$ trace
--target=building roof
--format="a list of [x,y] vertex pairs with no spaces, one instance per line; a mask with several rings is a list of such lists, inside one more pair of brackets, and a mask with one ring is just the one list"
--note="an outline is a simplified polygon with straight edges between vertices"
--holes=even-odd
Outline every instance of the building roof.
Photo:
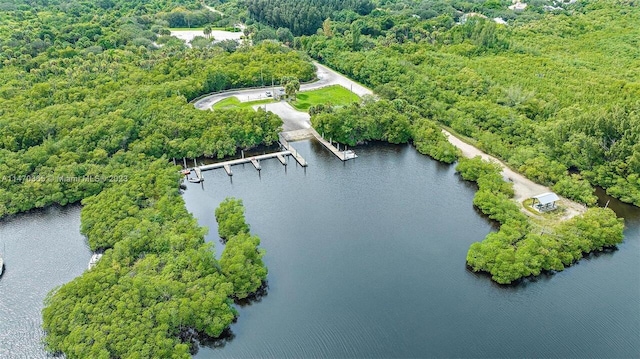
[[522,11],[526,9],[527,5],[526,3],[523,3],[518,0],[514,0],[513,5],[508,6],[509,9],[516,11]]
[[493,21],[498,24],[507,25],[507,23],[503,18],[497,17],[492,19],[494,20]]
[[559,198],[556,194],[552,192],[547,192],[549,193],[545,193],[532,197],[532,198],[537,200],[543,205],[549,204],[559,200]]

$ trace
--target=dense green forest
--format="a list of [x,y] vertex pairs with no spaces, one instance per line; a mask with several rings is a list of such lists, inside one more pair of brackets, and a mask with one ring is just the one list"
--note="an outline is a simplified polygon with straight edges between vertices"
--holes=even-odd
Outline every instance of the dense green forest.
[[325,19],[335,16],[346,18],[350,13],[364,15],[368,14],[374,9],[374,4],[369,0],[310,0],[306,1],[286,0],[240,0],[240,7],[246,7],[250,16],[257,21],[271,26],[275,28],[287,28],[291,30],[294,35],[307,35],[315,33],[322,24]]
[[[204,112],[187,105],[187,101],[201,94],[225,89],[258,85],[266,78],[292,76],[309,81],[314,75],[313,66],[300,55],[274,44],[242,48],[232,53],[216,48],[186,50],[182,43],[168,43],[161,48],[139,46],[126,42],[118,48],[105,50],[98,45],[106,37],[114,36],[107,27],[102,27],[91,20],[88,24],[98,26],[105,35],[95,35],[91,52],[79,45],[56,39],[47,50],[33,56],[24,53],[3,61],[1,71],[4,81],[0,86],[0,125],[2,132],[0,139],[0,216],[56,203],[64,205],[97,193],[109,183],[105,180],[93,181],[76,181],[72,179],[87,177],[106,179],[118,170],[112,156],[119,151],[132,151],[156,157],[178,158],[204,155],[221,157],[235,153],[237,148],[250,148],[260,144],[269,144],[276,140],[280,121],[274,114],[230,111]],[[32,28],[27,36],[14,45],[14,55],[29,48],[40,29]],[[33,12],[24,13],[22,22],[14,21],[2,30],[11,34],[11,26],[31,24]],[[73,25],[85,29],[88,23],[80,23]],[[16,11],[12,18],[19,18],[23,11]]]
[[321,105],[310,108],[312,115],[311,120],[314,128],[328,138],[351,146],[370,141],[383,141],[396,144],[405,143],[412,141],[418,151],[442,162],[451,163],[456,162],[459,152],[446,138],[437,125],[430,120],[421,117],[417,108],[408,104],[405,100],[397,99],[392,101],[386,100],[375,101],[372,97],[346,107],[335,108],[329,105]]
[[415,17],[403,17],[391,9],[377,9],[368,16],[359,17],[348,23],[332,20],[330,29],[296,39],[295,45],[317,59],[371,87],[382,97],[390,100],[403,99],[418,107],[422,116],[436,121],[471,139],[478,147],[504,160],[512,167],[539,183],[552,186],[560,193],[585,203],[593,203],[591,184],[604,187],[608,193],[626,202],[640,205],[640,87],[639,83],[640,51],[638,47],[640,11],[638,7],[613,1],[582,1],[567,7],[570,10],[536,15],[539,20],[524,21],[527,11],[507,26],[477,16],[468,18],[464,24],[457,24],[450,15],[444,13],[426,20]]
[[[506,9],[510,1],[318,1],[310,2],[245,0],[213,3],[236,10],[230,18],[203,9],[199,2],[183,0],[102,0],[95,2],[0,0],[0,185],[0,217],[51,205],[83,201],[82,229],[92,250],[105,252],[97,267],[50,293],[43,313],[47,347],[70,358],[188,357],[197,336],[220,336],[237,315],[231,303],[257,291],[267,277],[258,238],[250,234],[241,202],[230,198],[215,212],[226,247],[218,262],[204,239],[205,231],[186,210],[178,188],[180,178],[170,159],[196,156],[224,157],[242,149],[275,142],[282,121],[266,111],[198,111],[187,102],[211,91],[260,85],[268,78],[311,80],[315,71],[304,54],[263,39],[278,39],[375,89],[381,99],[341,108],[322,106],[312,109],[315,127],[347,145],[376,140],[400,143],[411,141],[420,152],[449,163],[455,161],[459,152],[446,142],[438,126],[446,125],[527,176],[585,204],[594,204],[592,184],[623,200],[640,206],[640,27],[640,9],[630,1],[581,1],[547,13],[543,1],[531,1],[528,9],[520,14]],[[474,204],[502,227],[470,248],[466,263],[474,270],[488,272],[501,284],[545,270],[560,270],[589,252],[618,244],[623,227],[610,210],[595,209],[553,228],[552,235],[535,235],[534,227],[510,199],[513,190],[496,173],[495,167],[473,160],[460,160],[458,170],[463,178],[479,183]],[[168,27],[230,26],[237,19],[258,22],[246,30],[257,46],[228,46],[224,44],[190,49],[168,34]],[[492,16],[510,21],[508,26],[494,23]],[[489,18],[463,16],[467,12],[479,12]]]
[[[603,8],[587,6],[570,15],[580,20],[567,19],[567,14],[552,16],[511,29],[479,17],[469,18],[463,25],[447,22],[447,14],[426,22],[413,19],[400,24],[393,11],[380,12],[355,20],[348,26],[337,22],[315,35],[296,39],[296,44],[313,56],[375,88],[382,100],[338,109],[321,105],[311,110],[313,126],[327,136],[348,145],[374,140],[401,143],[412,140],[419,151],[449,163],[457,160],[458,152],[449,150],[434,120],[453,129],[484,150],[505,159],[507,163],[535,181],[553,187],[554,191],[587,205],[594,205],[596,201],[590,181],[606,188],[610,193],[637,205],[640,200],[638,156],[640,133],[640,120],[637,115],[638,99],[624,91],[638,92],[637,77],[621,76],[603,63],[591,62],[586,70],[564,52],[571,50],[584,57],[588,52],[574,39],[559,48],[549,37],[566,36],[561,33],[567,30],[554,22],[579,21],[583,24],[591,17],[610,17],[618,12],[628,16],[623,23],[589,29],[613,33],[622,28],[632,32],[630,23],[640,14],[610,3]],[[513,199],[512,185],[503,181],[498,165],[460,158],[457,168],[463,178],[477,182],[479,188],[473,204],[500,226],[500,230],[470,248],[466,261],[472,270],[488,272],[496,282],[505,284],[546,271],[559,271],[579,260],[584,254],[617,245],[623,238],[623,224],[611,210],[592,208],[585,214],[561,223],[548,222],[543,225],[527,217]],[[566,83],[569,60],[574,68],[570,74],[581,74],[595,85],[601,80],[605,93],[585,88],[573,78]],[[526,39],[520,33],[546,40],[535,42],[550,47],[544,51],[524,48]],[[624,66],[638,65],[635,49],[627,57]],[[557,28],[559,33],[540,31],[543,24]],[[604,35],[588,35],[587,39],[609,39]],[[617,38],[621,47],[625,47],[625,37]],[[607,172],[612,165],[615,161],[617,171]],[[432,141],[420,141],[422,134]],[[383,29],[394,23],[386,33]],[[615,77],[616,85],[608,83]]]
[[249,235],[249,227],[244,216],[244,207],[242,201],[234,198],[226,198],[219,206],[215,212],[220,237],[225,241],[225,247],[220,262],[221,271],[233,285],[235,298],[244,299],[256,292],[266,282],[267,270],[261,259],[264,255],[264,250],[257,250],[261,240],[256,236]]
[[[198,227],[196,220],[188,213],[176,186],[179,174],[164,161],[133,153],[117,154],[127,167],[128,181],[104,190],[100,194],[86,199],[82,212],[82,232],[87,236],[91,249],[110,248],[94,268],[61,287],[47,299],[43,315],[47,346],[53,352],[64,352],[68,358],[158,357],[190,357],[191,345],[189,341],[198,333],[218,337],[237,315],[232,305],[233,285],[222,273],[213,255],[211,246],[204,243],[205,229]],[[104,242],[113,239],[113,245]]]
[[[198,227],[196,220],[188,213],[176,185],[179,174],[163,160],[154,160],[143,155],[127,153],[118,155],[127,165],[128,182],[108,188],[97,195],[86,199],[82,212],[82,232],[87,236],[91,249],[109,248],[95,267],[53,293],[47,300],[43,314],[47,345],[50,350],[64,352],[69,358],[93,358],[136,357],[144,358],[187,357],[195,348],[197,338],[203,336],[218,337],[238,315],[230,298],[245,298],[258,290],[266,278],[267,271],[260,259],[265,252],[258,249],[260,239],[240,230],[229,239],[219,262],[214,259],[211,246],[204,243],[205,229]],[[242,203],[235,201],[238,208],[243,213]],[[111,238],[115,243],[104,243]],[[140,163],[141,158],[149,161]]]
[[[223,48],[187,49],[183,43],[165,35],[167,28],[166,14],[175,11],[201,12],[200,5],[192,2],[149,1],[106,1],[89,3],[3,1],[0,13],[0,140],[0,217],[54,204],[64,205],[82,200],[82,229],[92,250],[105,253],[96,267],[50,293],[43,314],[47,348],[54,352],[64,352],[67,358],[155,357],[188,357],[198,336],[218,337],[236,317],[232,299],[244,298],[256,291],[266,275],[256,237],[242,232],[230,238],[219,262],[214,257],[212,246],[204,243],[204,230],[186,210],[178,188],[180,178],[171,158],[206,156],[219,157],[235,154],[238,149],[274,143],[282,125],[278,116],[262,111],[199,111],[187,102],[201,94],[225,89],[260,85],[264,78],[294,77],[307,82],[314,77],[314,69],[305,56],[275,44],[238,48],[231,52]],[[241,262],[252,266],[237,266]]]

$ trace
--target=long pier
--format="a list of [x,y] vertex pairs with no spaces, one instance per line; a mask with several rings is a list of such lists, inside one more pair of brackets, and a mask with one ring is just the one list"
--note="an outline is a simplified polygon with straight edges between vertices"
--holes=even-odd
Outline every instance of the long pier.
[[[260,161],[267,159],[276,158],[280,161],[282,165],[287,166],[286,156],[292,156],[298,164],[304,167],[309,166],[307,162],[289,142],[286,138],[286,133],[279,133],[279,142],[283,150],[278,152],[254,156],[247,157],[205,165],[195,166],[189,170],[196,172],[196,178],[189,181],[195,182],[199,182],[203,181],[202,171],[212,170],[214,169],[223,168],[228,176],[233,176],[231,166],[241,164],[250,163],[259,171],[261,171]],[[332,153],[342,161],[353,159],[358,157],[352,150],[348,150],[345,145],[344,150],[340,150],[339,145],[335,146],[329,141],[325,139],[313,128],[297,131],[304,132],[303,135],[313,137]],[[297,137],[302,135],[297,133]]]
[[237,159],[221,162],[195,167],[194,170],[198,171],[206,171],[220,168],[224,168],[228,175],[232,176],[231,166],[248,163],[252,163],[257,170],[261,170],[260,161],[262,160],[282,157],[284,160],[284,156],[293,155],[289,150],[272,153],[248,157]]
[[316,139],[319,142],[342,161],[346,161],[350,159],[354,159],[358,156],[351,150],[345,149],[341,151],[339,148],[339,143],[337,149],[333,144],[322,137],[314,128],[310,128],[309,131]]
[[232,176],[233,174],[231,166],[248,163],[250,163],[259,171],[261,171],[260,161],[268,159],[277,158],[282,165],[287,166],[288,162],[285,156],[292,156],[296,161],[299,164],[303,167],[307,167],[308,165],[305,159],[281,136],[280,139],[280,144],[286,150],[266,154],[247,157],[205,165],[197,166],[190,169],[196,173],[196,178],[191,180],[193,182],[199,182],[203,181],[202,171],[206,171],[220,168],[224,169],[228,176]]

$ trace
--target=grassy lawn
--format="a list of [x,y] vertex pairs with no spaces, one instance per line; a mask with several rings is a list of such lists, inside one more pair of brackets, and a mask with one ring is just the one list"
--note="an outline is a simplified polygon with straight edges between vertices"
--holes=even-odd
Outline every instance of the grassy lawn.
[[272,99],[258,100],[259,101],[242,102],[235,97],[229,97],[218,102],[213,105],[213,109],[251,109],[255,105],[266,104],[274,102]]
[[[190,28],[184,27],[180,28],[169,28],[170,31],[203,31],[204,29],[204,27],[192,27]],[[226,29],[223,27],[213,27],[210,29],[215,30],[223,31]]]
[[[334,85],[316,90],[297,93],[297,100],[290,103],[294,108],[300,111],[307,112],[310,107],[314,105],[330,103],[337,106],[344,106],[360,100],[358,96],[343,87],[338,85]],[[277,102],[272,99],[268,99],[246,102],[241,102],[237,97],[229,97],[214,104],[212,109],[251,109],[252,106]]]
[[330,103],[330,104],[338,106],[344,106],[360,100],[358,96],[340,85],[331,86],[311,91],[301,92],[297,94],[297,100],[291,103],[297,110],[306,112],[310,107],[314,105]]

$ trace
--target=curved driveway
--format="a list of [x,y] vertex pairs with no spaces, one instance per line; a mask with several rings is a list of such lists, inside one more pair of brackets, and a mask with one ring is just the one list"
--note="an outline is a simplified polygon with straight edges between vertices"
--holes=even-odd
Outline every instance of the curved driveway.
[[[300,85],[300,92],[313,90],[324,87],[334,85],[340,85],[360,96],[374,94],[371,90],[349,79],[343,75],[336,72],[321,64],[313,62],[317,69],[317,76],[318,80],[310,83]],[[236,97],[242,102],[255,101],[267,98],[265,92],[273,89],[269,86],[263,88],[243,90],[232,90],[204,97],[193,104],[196,108],[204,110],[209,109],[217,102],[230,97]]]

